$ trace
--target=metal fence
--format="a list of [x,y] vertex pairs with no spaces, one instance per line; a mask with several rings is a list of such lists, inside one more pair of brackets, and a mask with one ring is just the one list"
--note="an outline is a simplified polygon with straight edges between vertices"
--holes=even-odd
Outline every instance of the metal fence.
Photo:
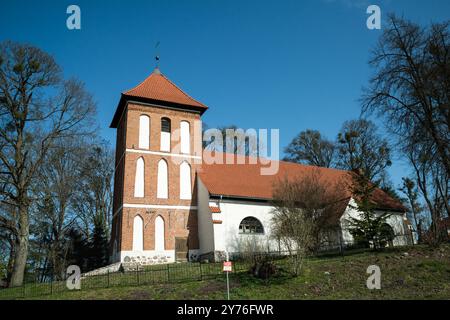
[[[187,263],[176,263],[147,266],[142,269],[138,269],[134,271],[122,272],[107,272],[106,274],[85,276],[81,276],[81,290],[86,290],[106,288],[124,286],[136,286],[156,284],[164,284],[206,280],[223,277],[222,263],[197,263],[189,262]],[[67,287],[66,282],[66,278],[62,280],[52,280],[45,282],[34,281],[26,283],[20,287],[0,289],[0,299],[15,299],[39,297],[44,297],[70,291]],[[249,271],[249,263],[244,261],[236,261],[233,266],[233,272],[238,273]]]
[[[222,266],[221,262],[211,262],[207,263],[193,262],[187,262],[185,263],[176,263],[146,266],[142,269],[138,268],[134,271],[118,272],[107,272],[106,274],[96,275],[82,276],[81,281],[81,290],[86,290],[124,286],[136,286],[156,284],[164,284],[215,279],[223,276]],[[37,281],[28,282],[20,287],[0,289],[0,299],[14,299],[38,297],[43,297],[69,291],[66,285],[66,279],[61,280],[51,280],[43,282]],[[288,251],[277,251],[275,252],[254,252],[250,255],[241,253],[230,254],[230,257],[233,261],[233,273],[238,273],[247,272],[251,269],[252,263],[256,260],[268,260],[272,261],[284,270],[289,270],[290,263],[288,258],[290,254]],[[353,244],[338,245],[333,245],[322,247],[322,249],[309,257],[314,258],[340,256],[350,255],[372,250],[371,248],[357,246]]]

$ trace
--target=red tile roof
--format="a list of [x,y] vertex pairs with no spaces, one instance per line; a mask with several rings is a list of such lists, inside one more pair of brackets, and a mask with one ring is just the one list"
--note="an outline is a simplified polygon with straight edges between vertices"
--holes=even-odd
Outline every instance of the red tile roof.
[[211,213],[221,213],[221,211],[219,207],[212,206],[208,207],[210,208]]
[[115,128],[126,103],[126,101],[131,100],[162,105],[174,106],[179,108],[195,110],[201,113],[205,112],[208,107],[200,102],[191,97],[183,91],[165,76],[156,68],[145,80],[135,87],[127,91],[123,92],[110,127]]
[[[276,183],[285,178],[293,180],[315,170],[320,170],[320,178],[327,182],[334,183],[341,181],[348,186],[351,176],[349,171],[305,165],[283,161],[278,161],[279,169],[275,175],[261,175],[261,167],[269,167],[260,163],[260,161],[256,164],[249,164],[249,158],[245,157],[245,164],[203,164],[198,170],[198,174],[201,180],[205,185],[210,193],[214,195],[223,195],[231,197],[246,198],[266,200],[273,199],[273,188]],[[375,189],[373,196],[374,203],[376,203],[378,209],[387,209],[399,211],[405,211],[403,205],[380,189]],[[350,190],[345,190],[345,195],[349,198],[351,194]],[[237,156],[242,159],[244,156]]]
[[124,95],[132,97],[137,97],[169,102],[198,107],[208,109],[205,105],[192,98],[178,87],[160,72],[159,69],[155,69],[145,80],[135,87],[123,93]]

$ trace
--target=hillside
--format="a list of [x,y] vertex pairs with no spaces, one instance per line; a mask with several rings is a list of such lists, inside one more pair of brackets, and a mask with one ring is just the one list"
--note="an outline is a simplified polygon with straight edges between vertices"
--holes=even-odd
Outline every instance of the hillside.
[[[450,299],[450,244],[437,249],[431,249],[420,246],[390,249],[380,253],[369,252],[357,253],[352,255],[316,258],[308,260],[305,265],[303,274],[299,277],[279,276],[266,281],[254,278],[245,272],[234,273],[231,277],[231,299]],[[225,277],[219,276],[218,278],[209,280],[134,286],[127,286],[124,282],[120,286],[98,289],[84,289],[80,291],[67,291],[33,297],[33,299],[224,299],[226,295]],[[366,288],[367,270],[368,265],[378,265],[381,269],[381,290],[370,290]],[[0,297],[6,298],[5,293],[0,291]]]

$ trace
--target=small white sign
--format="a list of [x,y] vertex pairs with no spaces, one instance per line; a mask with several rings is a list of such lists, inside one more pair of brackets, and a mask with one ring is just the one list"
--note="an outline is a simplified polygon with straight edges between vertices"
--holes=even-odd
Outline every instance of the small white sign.
[[232,272],[232,262],[230,261],[224,261],[223,264],[223,272]]

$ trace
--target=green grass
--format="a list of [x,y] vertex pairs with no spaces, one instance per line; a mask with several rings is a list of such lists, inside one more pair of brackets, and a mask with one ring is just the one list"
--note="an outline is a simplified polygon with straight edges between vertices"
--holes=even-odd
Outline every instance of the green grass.
[[[450,299],[450,244],[437,249],[418,246],[406,248],[396,248],[382,252],[361,252],[345,256],[331,256],[312,258],[305,261],[300,277],[293,277],[284,272],[266,281],[255,278],[244,271],[247,266],[237,264],[241,271],[233,273],[230,278],[231,298],[236,299]],[[202,279],[200,282],[200,268],[198,264],[179,264],[171,266],[169,283],[167,283],[167,266],[152,266],[147,268],[147,272],[140,273],[110,274],[108,283],[107,276],[95,277],[83,280],[81,291],[68,291],[63,283],[54,283],[52,288],[47,284],[39,284],[34,287],[25,287],[25,299],[199,299],[226,299],[226,287],[225,276],[221,272],[221,264],[202,264]],[[381,290],[370,290],[366,288],[367,267],[374,264],[381,268]],[[0,290],[0,298],[23,298],[23,288]],[[281,260],[276,263],[282,269],[289,268],[285,260]]]

